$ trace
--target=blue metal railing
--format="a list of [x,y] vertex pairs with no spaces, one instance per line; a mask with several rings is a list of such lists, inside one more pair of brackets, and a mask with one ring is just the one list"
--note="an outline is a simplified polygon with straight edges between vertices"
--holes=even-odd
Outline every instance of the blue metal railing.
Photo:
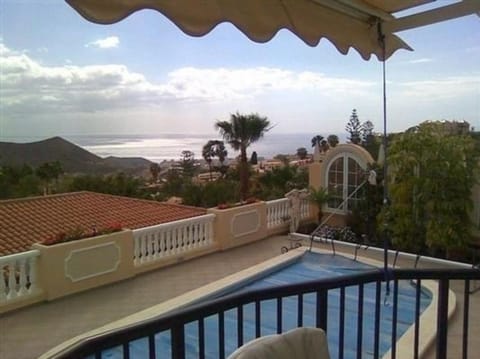
[[[164,358],[157,346],[156,337],[161,333],[168,333],[170,339],[168,348],[162,348],[163,352],[170,353],[173,359],[184,359],[186,355],[186,327],[193,324],[197,329],[197,342],[198,357],[202,359],[206,357],[206,319],[212,316],[217,317],[216,333],[207,333],[215,336],[218,348],[218,358],[224,359],[226,355],[225,313],[234,310],[237,323],[233,327],[236,332],[237,346],[243,345],[245,340],[244,314],[245,306],[254,305],[255,338],[261,336],[262,310],[262,303],[273,300],[276,304],[276,322],[274,331],[281,334],[285,329],[284,303],[291,297],[297,298],[297,326],[304,326],[304,318],[303,297],[312,293],[316,299],[314,325],[329,332],[328,313],[329,304],[328,295],[331,290],[339,290],[338,347],[332,348],[339,359],[345,358],[344,344],[346,332],[345,319],[346,308],[345,303],[346,287],[358,287],[358,297],[356,339],[357,358],[362,358],[364,342],[364,289],[367,284],[375,286],[374,311],[373,347],[367,349],[375,359],[380,357],[380,331],[382,298],[381,288],[385,275],[382,269],[362,273],[240,293],[223,297],[173,312],[111,332],[89,338],[56,357],[59,358],[82,358],[87,357],[102,358],[102,352],[111,348],[122,347],[123,358],[130,358],[132,343],[141,339],[148,342],[148,358]],[[448,344],[448,303],[449,285],[451,280],[460,280],[464,282],[462,358],[468,357],[470,281],[480,279],[480,271],[475,269],[392,269],[389,275],[393,284],[392,296],[391,341],[392,359],[396,358],[397,349],[398,299],[399,280],[415,281],[414,341],[411,348],[413,358],[418,358],[420,353],[421,339],[419,334],[421,285],[422,280],[438,280],[437,319],[437,337],[435,345],[437,359],[446,359]]]

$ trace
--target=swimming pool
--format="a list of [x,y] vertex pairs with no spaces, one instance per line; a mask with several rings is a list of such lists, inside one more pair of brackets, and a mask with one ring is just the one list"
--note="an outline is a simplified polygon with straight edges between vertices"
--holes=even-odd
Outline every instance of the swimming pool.
[[[232,284],[225,290],[215,296],[223,295],[328,277],[335,277],[360,271],[371,271],[375,267],[343,257],[307,252],[297,260],[267,273],[260,273],[246,282]],[[344,358],[357,358],[357,349],[358,287],[347,287],[345,291],[345,331]],[[373,356],[375,298],[376,292],[375,283],[364,285],[363,315],[364,319],[363,323],[362,358],[369,358]],[[408,282],[399,282],[397,338],[401,337],[414,322],[415,314],[415,288]],[[331,357],[336,359],[339,339],[340,290],[329,290],[328,300],[327,333]],[[215,359],[219,357],[218,316],[211,316],[204,320],[205,357]],[[380,358],[390,349],[393,309],[387,298],[387,304],[381,306],[380,339]],[[262,301],[261,308],[262,318],[260,331],[261,335],[276,334],[277,305],[275,300]],[[225,352],[227,356],[237,348],[237,311],[231,309],[224,314],[225,332]],[[284,331],[297,327],[297,311],[299,298],[295,296],[284,300],[282,306],[282,325]],[[185,325],[185,336],[186,358],[198,358],[198,326],[195,322]],[[243,327],[244,343],[255,338],[255,306],[250,304],[243,307]],[[316,297],[314,293],[302,296],[303,316],[303,326],[315,326]],[[168,332],[155,335],[157,357],[170,358],[170,336]],[[148,340],[140,339],[130,343],[130,358],[144,358],[148,352]],[[432,296],[428,291],[423,290],[419,307],[422,313],[430,303]],[[102,358],[123,358],[121,349],[117,348],[102,352]],[[385,295],[385,286],[382,285],[382,299]],[[202,300],[212,299],[211,296]]]

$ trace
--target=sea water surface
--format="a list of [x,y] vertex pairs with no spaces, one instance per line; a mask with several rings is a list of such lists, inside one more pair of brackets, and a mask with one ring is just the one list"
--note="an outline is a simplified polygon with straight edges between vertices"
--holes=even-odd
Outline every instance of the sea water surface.
[[[213,139],[217,140],[221,139],[218,134],[175,134],[109,135],[90,134],[92,135],[59,135],[63,138],[101,157],[113,156],[122,157],[142,157],[155,162],[181,158],[181,151],[188,150],[194,152],[196,159],[202,159],[202,148],[208,141]],[[311,145],[311,138],[317,134],[305,133],[285,134],[267,133],[264,137],[249,147],[248,154],[256,150],[258,157],[271,158],[278,154],[295,154],[298,147],[305,147],[309,153],[313,152]],[[48,138],[39,136],[31,137],[1,137],[0,141],[20,143],[38,141]],[[229,159],[239,155],[226,143]],[[344,142],[344,135],[339,135],[341,142]]]

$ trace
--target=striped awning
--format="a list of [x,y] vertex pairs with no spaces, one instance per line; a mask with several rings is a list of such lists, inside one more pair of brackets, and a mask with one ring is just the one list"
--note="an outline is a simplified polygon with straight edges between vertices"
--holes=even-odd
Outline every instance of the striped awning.
[[[346,54],[350,48],[356,49],[364,59],[369,59],[373,53],[381,60],[389,57],[398,49],[412,49],[394,33],[400,31],[474,13],[480,11],[480,0],[465,0],[436,9],[415,14],[415,9],[434,0],[255,0],[111,0],[107,1],[89,0],[66,0],[70,5],[89,21],[105,24],[115,23],[137,11],[144,9],[154,9],[166,16],[188,35],[195,36],[202,36],[208,33],[219,24],[223,22],[230,22],[252,40],[258,42],[266,42],[273,38],[280,29],[288,29],[310,46],[316,46],[322,38],[329,39],[341,53]],[[412,9],[413,14],[399,18],[394,15],[405,9]],[[385,54],[379,40],[384,38]]]

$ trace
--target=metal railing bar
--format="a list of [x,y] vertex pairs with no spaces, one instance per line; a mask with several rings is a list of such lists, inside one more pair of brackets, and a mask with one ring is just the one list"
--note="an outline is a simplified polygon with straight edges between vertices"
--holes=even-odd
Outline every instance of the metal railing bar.
[[339,359],[344,359],[344,345],[345,323],[345,287],[341,287],[340,289],[339,308]]
[[362,357],[362,352],[363,330],[363,307],[364,287],[361,283],[358,287],[358,297],[357,320],[357,349],[356,347],[357,355],[357,359],[361,359]]
[[205,327],[204,318],[200,318],[198,321],[198,329],[199,349],[199,359],[205,359]]
[[437,321],[436,346],[436,359],[446,359],[447,355],[447,335],[448,331],[447,327],[448,321],[448,301],[449,281],[446,279],[440,279],[438,286],[438,298]]
[[462,357],[463,359],[467,359],[468,357],[468,339],[469,317],[469,310],[470,288],[470,282],[469,280],[465,280],[464,287],[464,292],[463,315],[463,324],[462,347]]
[[156,355],[155,338],[153,333],[151,336],[150,334],[148,338],[149,350],[149,359],[156,359]]
[[373,358],[375,359],[379,359],[380,328],[381,300],[381,281],[377,281],[376,283],[375,304],[375,317],[374,340],[374,345]]
[[392,355],[391,358],[394,359],[396,358],[396,352],[397,330],[397,326],[398,304],[398,288],[399,284],[398,279],[394,279],[393,298],[392,319],[392,332],[391,336],[392,340],[391,347],[391,351]]
[[129,343],[127,342],[122,345],[122,352],[123,358],[129,359],[130,358]]
[[277,334],[281,334],[283,331],[282,312],[283,307],[282,304],[282,298],[280,297],[278,298],[277,299],[277,322],[276,320],[277,326]]
[[218,330],[219,342],[218,340],[219,346],[219,357],[220,359],[224,359],[225,357],[225,328],[224,313],[223,311],[218,313]]
[[237,341],[238,347],[242,346],[244,344],[243,325],[243,305],[239,305],[237,309]]
[[327,290],[321,290],[316,292],[316,324],[317,328],[321,328],[326,331],[327,331],[327,324],[328,302],[328,294]]
[[184,328],[184,324],[179,321],[172,326],[171,335],[172,358],[179,359],[185,359],[185,343]]
[[257,338],[261,336],[261,315],[260,300],[256,299],[258,300],[255,300],[255,337]]
[[297,326],[299,327],[303,326],[303,294],[299,294],[298,296],[297,303]]
[[421,280],[417,280],[416,282],[415,289],[416,290],[415,295],[415,312],[414,335],[414,346],[413,351],[414,359],[418,359],[419,357],[419,344],[420,322],[420,313],[421,291]]

